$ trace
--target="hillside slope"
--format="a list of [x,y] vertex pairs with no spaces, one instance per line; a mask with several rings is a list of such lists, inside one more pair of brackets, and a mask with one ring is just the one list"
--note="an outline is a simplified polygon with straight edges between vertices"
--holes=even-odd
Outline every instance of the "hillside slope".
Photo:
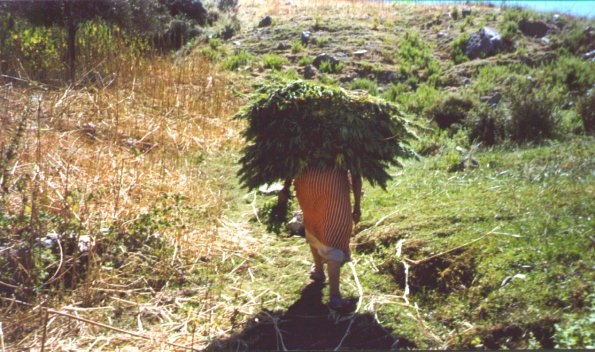
[[[595,188],[594,92],[595,76],[593,21],[515,9],[461,4],[443,6],[362,1],[253,1],[244,1],[217,24],[233,34],[226,40],[208,30],[174,55],[140,55],[120,36],[106,36],[96,49],[106,45],[111,56],[92,58],[119,70],[117,84],[60,88],[22,79],[0,86],[0,152],[0,202],[0,345],[7,350],[103,350],[107,351],[256,350],[554,348],[593,348]],[[240,188],[237,176],[242,146],[242,123],[230,119],[258,86],[277,76],[301,80],[306,74],[312,81],[366,91],[399,104],[422,128],[412,146],[422,157],[393,170],[385,191],[365,183],[361,220],[352,237],[353,261],[342,270],[342,290],[359,301],[356,314],[344,317],[331,316],[324,303],[328,288],[309,281],[311,255],[305,240],[268,221],[277,196]],[[467,40],[485,26],[499,30],[503,41],[500,52],[470,60],[463,54]],[[548,29],[543,37],[529,34],[526,23]],[[86,27],[90,33],[97,29],[110,33],[106,25],[92,22]],[[315,65],[316,56],[325,53],[330,56]],[[299,209],[294,198],[290,210]],[[270,23],[258,24],[269,15]],[[302,32],[310,32],[306,44]]]

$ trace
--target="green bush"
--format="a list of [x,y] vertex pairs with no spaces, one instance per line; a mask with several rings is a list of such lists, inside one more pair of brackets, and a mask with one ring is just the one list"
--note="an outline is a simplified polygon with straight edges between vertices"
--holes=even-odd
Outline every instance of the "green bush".
[[467,43],[469,39],[469,34],[462,34],[453,40],[452,45],[452,53],[451,57],[455,64],[459,64],[463,62],[468,61],[468,57],[465,55],[465,51]]
[[435,86],[439,84],[440,80],[440,66],[438,61],[433,57],[431,48],[427,41],[424,40],[419,32],[406,32],[403,38],[400,40],[396,54],[399,67],[399,71],[404,80],[408,82],[411,86],[417,86],[419,82],[427,82]]
[[574,55],[579,55],[587,51],[592,50],[592,44],[593,40],[591,36],[590,31],[585,30],[584,24],[581,24],[577,22],[573,22],[567,26],[567,29],[561,33],[560,41],[561,43],[561,51],[570,53]]
[[8,51],[1,56],[7,56],[19,59],[20,68],[14,67],[15,70],[26,70],[20,74],[34,79],[42,81],[56,77],[60,75],[58,68],[62,67],[62,49],[59,43],[65,43],[65,33],[61,28],[56,26],[50,27],[36,27],[27,25],[23,22],[21,27],[14,28],[7,43],[2,45],[2,48]]
[[232,56],[223,61],[222,66],[224,68],[231,71],[234,71],[242,67],[250,65],[253,60],[254,60],[254,56],[246,51],[242,49],[243,50],[239,50]]
[[425,83],[420,84],[416,89],[411,89],[408,85],[401,83],[393,84],[391,86],[382,96],[387,100],[398,103],[404,107],[408,113],[419,115],[432,106],[442,93],[432,85]]
[[371,80],[363,78],[357,78],[351,82],[350,87],[351,90],[362,90],[366,91],[370,94],[375,96],[378,95],[378,86],[376,81]]
[[317,46],[321,48],[325,46],[328,42],[328,38],[324,37],[315,37],[314,41],[315,41],[316,46]]
[[313,62],[313,58],[308,56],[303,56],[299,58],[298,63],[299,66],[304,66],[311,65]]
[[291,44],[291,52],[295,54],[299,53],[299,52],[303,51],[304,47],[301,41],[293,41]]
[[595,135],[595,89],[590,89],[587,94],[583,97],[579,99],[577,106],[577,111],[581,118],[583,123],[584,128],[586,133],[593,135]]
[[264,68],[268,68],[273,70],[276,71],[281,70],[284,66],[289,64],[289,60],[286,58],[282,56],[275,54],[267,54],[263,56],[263,64]]
[[558,121],[558,117],[554,109],[554,102],[549,98],[544,90],[538,90],[530,80],[516,80],[505,94],[510,110],[510,119],[507,123],[507,134],[510,139],[516,143],[533,142],[540,142],[545,140],[554,136]]
[[519,27],[518,22],[514,21],[506,21],[501,25],[500,30],[501,38],[505,43],[509,44],[513,43],[516,36],[518,35],[519,31]]
[[543,72],[545,82],[553,86],[563,86],[568,91],[574,91],[582,94],[592,87],[595,80],[595,62],[590,61],[586,61],[574,56],[563,56],[545,68]]
[[433,105],[426,110],[426,116],[437,124],[439,128],[446,129],[450,127],[454,124],[460,124],[465,120],[469,111],[473,108],[474,104],[469,98],[457,95],[450,95],[446,97],[435,101]]
[[464,124],[467,129],[468,138],[470,142],[477,143],[481,142],[484,145],[489,146],[502,143],[506,137],[506,112],[502,107],[502,103],[496,107],[493,107],[486,104],[479,104],[469,114]]
[[492,94],[496,91],[504,91],[510,80],[521,79],[529,74],[528,67],[520,64],[512,64],[510,65],[487,65],[481,68],[478,75],[471,85],[472,90],[477,94],[481,96],[482,95]]
[[343,64],[340,62],[334,63],[328,60],[324,61],[322,61],[320,65],[319,70],[321,73],[327,73],[329,74],[338,73],[342,72],[343,68]]

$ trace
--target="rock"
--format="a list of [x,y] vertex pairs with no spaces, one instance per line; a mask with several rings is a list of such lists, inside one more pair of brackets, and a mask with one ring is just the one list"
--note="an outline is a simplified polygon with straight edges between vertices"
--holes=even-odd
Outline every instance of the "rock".
[[316,68],[312,65],[306,65],[304,68],[304,78],[309,79],[310,79],[316,76]]
[[286,50],[290,48],[290,45],[284,42],[280,42],[277,47],[278,50]]
[[313,65],[317,68],[319,68],[322,63],[323,62],[327,61],[334,65],[338,64],[341,61],[334,56],[324,53],[317,55],[316,57],[313,61]]
[[303,222],[303,215],[301,211],[299,211],[292,214],[294,215],[292,219],[287,223],[286,227],[287,231],[294,235],[306,236],[305,235],[305,228]]
[[354,56],[359,58],[366,54],[368,51],[364,49],[359,49],[361,50],[357,50],[353,52],[353,54]]
[[480,101],[481,101],[492,107],[494,107],[498,105],[502,97],[501,93],[497,92],[494,93],[494,94],[490,96],[490,95],[480,97]]
[[270,26],[272,23],[272,18],[270,16],[266,16],[259,22],[258,26],[259,28],[266,27]]
[[535,21],[521,20],[519,23],[519,29],[525,36],[529,36],[537,38],[541,38],[547,35],[550,28],[546,23],[539,21]]
[[470,15],[471,15],[471,9],[469,8],[463,8],[462,11],[462,17],[465,18]]
[[584,54],[583,53],[583,58],[587,59],[591,59],[595,58],[595,50],[593,50],[588,52]]
[[480,31],[471,35],[467,43],[465,51],[466,56],[471,60],[482,57],[487,57],[495,55],[502,49],[503,45],[499,32],[491,27],[483,27]]
[[311,32],[309,31],[303,31],[301,35],[301,42],[304,46],[308,45],[309,41],[311,37]]

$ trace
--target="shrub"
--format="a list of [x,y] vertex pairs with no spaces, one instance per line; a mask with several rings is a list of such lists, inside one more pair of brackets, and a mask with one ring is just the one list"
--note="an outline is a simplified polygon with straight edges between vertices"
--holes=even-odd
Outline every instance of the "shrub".
[[487,65],[481,68],[476,78],[473,82],[471,87],[476,94],[481,95],[491,94],[495,91],[500,91],[504,90],[510,80],[519,79],[529,74],[528,68],[526,66],[518,64],[514,64],[510,65]]
[[452,53],[451,57],[455,64],[459,64],[468,60],[468,58],[465,53],[466,46],[469,39],[469,34],[462,34],[454,39],[452,45]]
[[236,11],[239,5],[238,4],[239,0],[219,0],[217,6],[218,9],[222,11],[232,11],[230,12]]
[[291,52],[295,54],[300,52],[303,51],[304,47],[301,41],[293,41],[291,45]]
[[274,70],[274,71],[281,70],[285,65],[289,64],[289,60],[286,58],[282,56],[275,54],[267,54],[263,56],[263,64],[264,68],[268,68]]
[[468,98],[456,95],[450,95],[445,98],[435,101],[433,105],[426,111],[426,114],[430,120],[435,121],[439,128],[444,129],[449,128],[451,125],[463,122],[466,118],[468,113],[474,106],[473,102]]
[[439,97],[441,93],[436,88],[429,84],[423,83],[418,86],[415,90],[410,89],[406,84],[401,83],[397,84],[393,84],[383,95],[385,99],[399,103],[405,108],[407,112],[415,114],[422,114],[426,109],[430,108]]
[[581,94],[585,93],[589,89],[590,89],[595,81],[595,63],[582,60],[580,58],[572,56],[562,56],[544,70],[544,80],[552,85],[557,85],[566,86],[568,90],[577,92]]
[[323,47],[327,44],[328,40],[328,38],[324,37],[316,37],[315,40],[315,44],[319,47]]
[[480,142],[484,145],[489,146],[501,143],[506,139],[506,117],[507,115],[501,104],[496,107],[493,107],[486,104],[479,104],[469,114],[464,124],[467,129],[467,134],[470,142],[476,143]]
[[590,89],[587,94],[587,95],[579,99],[577,106],[577,110],[582,120],[584,128],[586,133],[593,135],[595,135],[595,89]]
[[223,68],[228,69],[226,70],[234,71],[241,67],[250,65],[250,63],[254,60],[254,56],[245,50],[239,50],[232,56],[227,58],[222,64]]
[[510,110],[510,119],[507,124],[507,134],[510,139],[516,143],[533,142],[540,142],[554,136],[555,130],[558,120],[554,110],[554,102],[546,95],[545,91],[541,91],[534,88],[531,81],[525,79],[514,82],[510,88],[505,94]]
[[396,54],[398,60],[400,73],[410,85],[415,86],[420,82],[428,82],[434,85],[438,84],[440,80],[440,66],[437,60],[433,57],[431,48],[418,32],[406,32],[404,37],[400,41],[398,45],[399,48]]
[[330,61],[326,60],[328,61],[322,61],[319,68],[319,71],[323,73],[329,73],[329,74],[342,72],[343,68],[343,64],[340,62],[334,63]]
[[513,43],[515,38],[519,32],[519,27],[518,22],[514,21],[508,21],[504,23],[503,23],[500,28],[501,37],[504,42],[509,45]]
[[351,82],[350,87],[351,90],[358,90],[358,89],[367,91],[370,94],[375,96],[378,95],[378,86],[376,82],[376,81],[371,80],[363,78],[358,78]]
[[562,32],[561,42],[563,51],[571,52],[569,53],[574,54],[580,54],[586,51],[592,50],[592,46],[593,40],[589,30],[585,30],[585,28],[577,22],[575,22],[568,26],[568,29]]
[[308,56],[302,56],[298,61],[298,65],[300,66],[304,66],[311,65],[313,62],[313,58],[312,58]]

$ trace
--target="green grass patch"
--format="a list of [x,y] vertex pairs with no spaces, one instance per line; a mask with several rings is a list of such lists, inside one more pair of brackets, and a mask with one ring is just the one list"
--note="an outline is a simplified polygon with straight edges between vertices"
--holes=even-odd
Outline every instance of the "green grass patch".
[[278,71],[282,69],[282,68],[290,63],[288,59],[283,56],[282,56],[275,54],[265,54],[262,58],[263,67],[274,71]]
[[[364,222],[358,226],[355,242],[366,260],[359,272],[374,272],[397,285],[388,284],[374,275],[360,278],[371,291],[370,296],[394,295],[403,296],[406,282],[411,292],[408,299],[420,306],[422,321],[429,326],[436,338],[425,339],[419,336],[418,343],[421,348],[438,347],[437,341],[446,342],[449,348],[527,348],[531,342],[543,348],[554,348],[554,324],[563,324],[572,335],[572,326],[578,325],[589,316],[591,304],[588,297],[594,277],[591,269],[594,263],[590,250],[584,250],[592,247],[592,230],[595,226],[595,176],[592,172],[595,163],[590,156],[595,150],[592,138],[541,147],[512,150],[495,149],[477,154],[481,167],[453,173],[433,166],[444,164],[438,160],[449,156],[442,155],[420,162],[409,162],[404,170],[395,170],[395,177],[385,192],[367,186],[362,205]],[[392,327],[399,331],[415,331],[420,321],[390,319]],[[400,315],[403,308],[397,305],[383,307],[382,316]],[[409,276],[405,277],[403,262],[409,263]],[[506,332],[500,330],[505,326],[516,327]],[[559,312],[573,313],[561,317]],[[399,240],[401,256],[397,256]],[[471,321],[474,328],[465,327]]]

